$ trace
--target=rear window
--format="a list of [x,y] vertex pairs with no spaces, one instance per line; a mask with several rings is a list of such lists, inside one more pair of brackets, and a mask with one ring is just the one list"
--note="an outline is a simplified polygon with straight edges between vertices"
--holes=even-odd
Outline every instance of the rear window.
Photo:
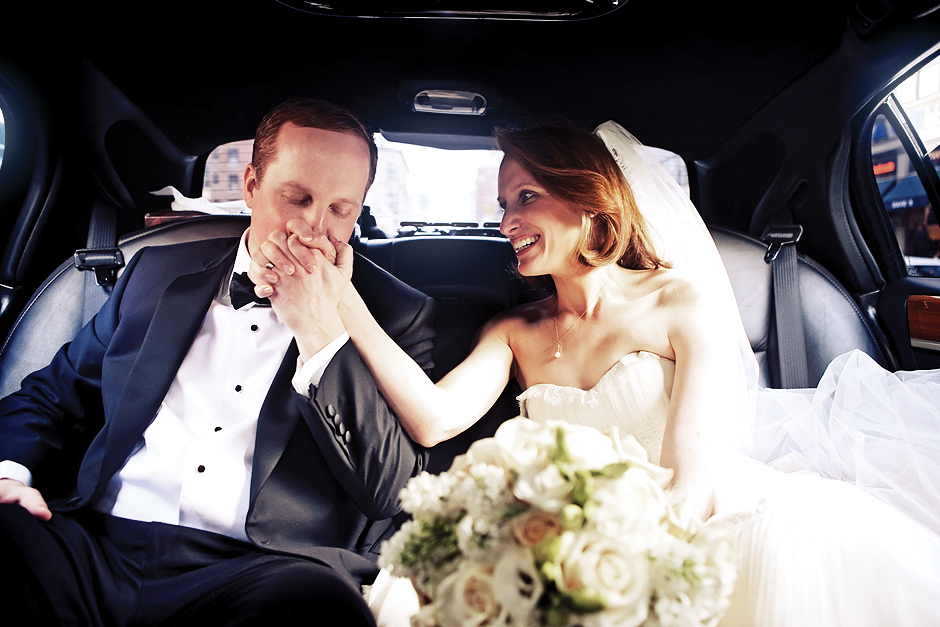
[[[376,179],[366,198],[364,216],[360,221],[364,237],[394,237],[426,234],[475,233],[477,229],[495,229],[502,215],[496,201],[498,169],[503,153],[495,150],[449,150],[391,142],[377,134],[376,139],[379,155]],[[223,145],[215,149],[207,159],[202,198],[213,203],[231,203],[242,199],[242,179],[245,167],[250,162],[252,139]],[[668,151],[657,150],[657,155],[677,181],[688,191],[688,175],[684,160]],[[372,215],[378,231],[370,231]]]
[[245,140],[226,144],[215,149],[210,155],[207,161],[203,187],[203,198],[214,203],[221,203],[242,200],[242,182],[245,169],[247,165],[251,160],[253,140]]

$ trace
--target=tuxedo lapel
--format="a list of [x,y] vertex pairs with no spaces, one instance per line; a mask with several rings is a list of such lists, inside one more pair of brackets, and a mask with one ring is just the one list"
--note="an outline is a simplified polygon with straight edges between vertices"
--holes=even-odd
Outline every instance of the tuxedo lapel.
[[260,412],[256,434],[256,439],[252,469],[250,495],[250,503],[253,503],[259,491],[273,470],[284,451],[301,417],[300,412],[293,397],[292,379],[296,371],[296,362],[298,355],[297,343],[292,341],[269,390]]
[[113,414],[117,419],[110,422],[105,456],[100,477],[109,477],[119,469],[141,435],[156,414],[198,330],[226,272],[230,271],[236,250],[232,249],[205,260],[198,271],[180,276],[173,280],[156,302],[153,316],[136,357],[126,377],[124,387]]
[[[296,371],[298,352],[296,341],[292,341],[272,384],[261,410],[257,429],[250,490],[250,506],[254,504],[258,494],[282,456],[298,424],[302,419],[302,414],[294,397],[297,393],[293,390],[292,379]],[[354,257],[354,269],[352,283],[361,290],[362,277],[372,277],[361,258],[357,253]],[[310,453],[320,455],[317,450]]]

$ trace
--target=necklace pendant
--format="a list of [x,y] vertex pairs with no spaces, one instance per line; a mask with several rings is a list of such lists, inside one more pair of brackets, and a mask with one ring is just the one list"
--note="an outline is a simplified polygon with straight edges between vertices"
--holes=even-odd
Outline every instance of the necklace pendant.
[[554,358],[558,359],[559,358],[561,357],[561,352],[559,347],[558,351],[557,349],[554,354]]

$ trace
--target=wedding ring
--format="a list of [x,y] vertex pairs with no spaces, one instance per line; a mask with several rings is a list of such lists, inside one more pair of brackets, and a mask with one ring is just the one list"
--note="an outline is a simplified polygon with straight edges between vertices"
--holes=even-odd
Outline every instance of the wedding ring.
[[265,264],[265,268],[270,270],[275,268],[275,265],[271,262],[269,262]]

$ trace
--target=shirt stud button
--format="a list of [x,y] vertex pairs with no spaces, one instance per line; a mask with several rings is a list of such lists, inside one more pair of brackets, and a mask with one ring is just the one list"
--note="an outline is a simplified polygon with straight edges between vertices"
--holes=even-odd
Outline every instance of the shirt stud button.
[[235,391],[237,392],[241,392],[242,390],[242,386],[240,385],[236,385],[234,388]]
[[256,332],[259,331],[259,327],[257,324],[253,324],[249,327],[252,332]]
[[204,465],[199,465],[197,468],[197,472],[200,473],[201,473],[205,472],[206,468]]

